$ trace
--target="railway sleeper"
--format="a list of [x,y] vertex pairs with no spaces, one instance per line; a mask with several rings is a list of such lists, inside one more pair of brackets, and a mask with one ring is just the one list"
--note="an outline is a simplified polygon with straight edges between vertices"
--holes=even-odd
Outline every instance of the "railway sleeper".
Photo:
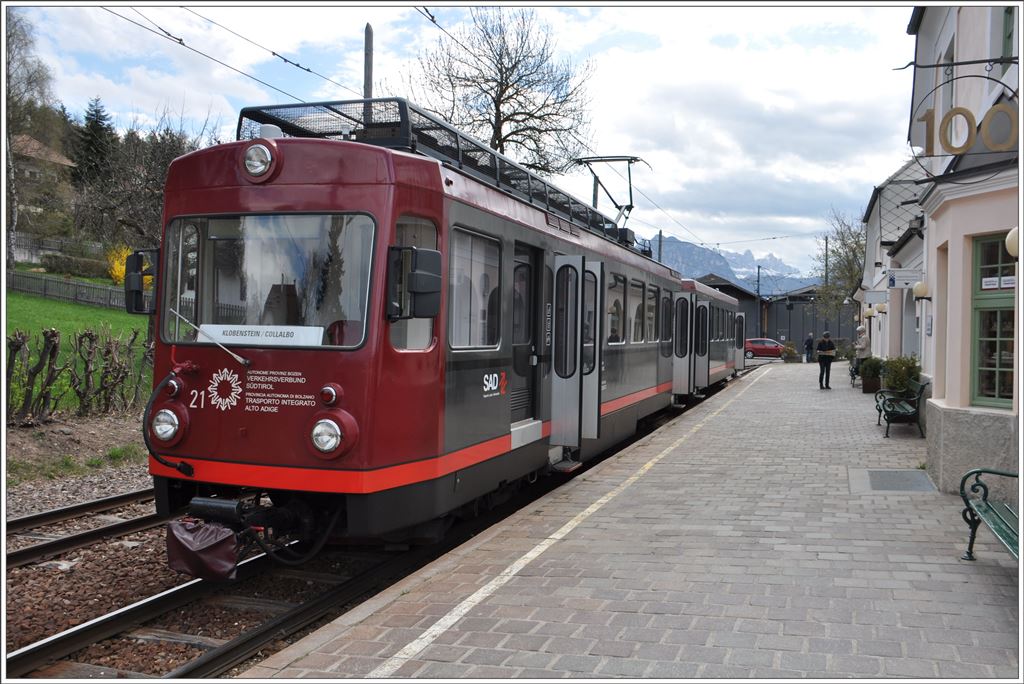
[[153,675],[106,666],[100,666],[87,663],[82,663],[71,661],[59,661],[37,670],[26,676],[34,679],[55,680],[113,679],[132,679],[155,678]]

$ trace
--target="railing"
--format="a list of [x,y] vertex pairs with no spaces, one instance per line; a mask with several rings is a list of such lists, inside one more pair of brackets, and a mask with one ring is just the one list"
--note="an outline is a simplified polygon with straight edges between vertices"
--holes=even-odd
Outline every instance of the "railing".
[[[44,298],[116,309],[125,310],[124,293],[123,288],[94,284],[66,278],[17,271],[13,273],[8,286],[10,290],[33,294]],[[145,293],[147,306],[152,299],[152,293]]]

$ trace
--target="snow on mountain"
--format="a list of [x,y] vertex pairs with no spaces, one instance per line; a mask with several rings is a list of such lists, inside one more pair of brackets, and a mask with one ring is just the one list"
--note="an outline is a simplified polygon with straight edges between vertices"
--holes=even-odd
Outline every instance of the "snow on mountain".
[[[817,278],[800,276],[799,270],[786,264],[773,254],[758,259],[748,250],[742,254],[728,251],[717,251],[671,237],[665,237],[662,246],[662,263],[677,271],[685,278],[697,278],[711,273],[727,279],[753,292],[760,290],[762,296],[771,296],[785,293],[818,283]],[[658,258],[658,245],[656,239],[652,243],[655,258]],[[760,264],[761,269],[759,285],[757,268]]]
[[736,275],[742,278],[752,275],[756,276],[758,264],[762,267],[762,271],[767,270],[778,276],[799,276],[799,270],[786,264],[772,253],[759,259],[754,257],[753,253],[748,249],[743,254],[726,250],[722,250],[720,254],[725,258]]

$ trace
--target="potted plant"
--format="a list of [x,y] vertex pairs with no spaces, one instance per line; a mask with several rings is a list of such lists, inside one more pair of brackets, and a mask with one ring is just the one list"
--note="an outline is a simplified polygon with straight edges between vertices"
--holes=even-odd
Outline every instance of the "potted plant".
[[801,355],[796,349],[795,345],[792,341],[788,341],[783,345],[782,358],[785,363],[799,363],[801,360]]
[[881,389],[881,376],[883,364],[882,359],[875,357],[869,357],[861,360],[859,367],[859,373],[862,379],[862,393],[875,393]]
[[918,380],[921,368],[915,356],[900,356],[886,359],[882,364],[882,375],[884,376],[886,388],[895,391],[903,391],[907,389],[909,380]]

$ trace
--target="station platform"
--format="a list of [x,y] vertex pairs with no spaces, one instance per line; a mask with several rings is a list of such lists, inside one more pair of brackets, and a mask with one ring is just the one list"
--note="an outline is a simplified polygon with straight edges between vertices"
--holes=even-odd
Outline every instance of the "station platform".
[[959,496],[936,492],[924,470],[925,444],[915,425],[894,425],[887,440],[876,419],[873,396],[850,386],[844,362],[834,366],[832,390],[818,390],[817,365],[770,363],[728,383],[726,388],[639,441],[389,589],[241,675],[250,678],[472,678],[732,678],[1005,678],[1019,681],[1019,566],[982,525],[972,562],[960,560],[969,536]]

